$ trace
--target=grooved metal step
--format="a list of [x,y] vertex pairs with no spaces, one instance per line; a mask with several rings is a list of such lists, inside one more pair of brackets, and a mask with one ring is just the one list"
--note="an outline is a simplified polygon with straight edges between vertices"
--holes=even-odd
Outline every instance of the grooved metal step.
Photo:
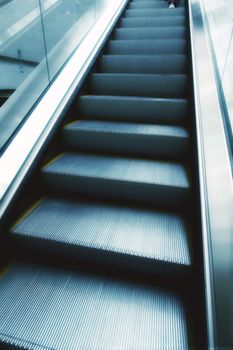
[[172,158],[183,158],[188,149],[189,139],[187,130],[180,127],[157,125],[126,123],[103,121],[96,121],[80,120],[66,126],[63,132],[63,142],[74,150],[81,150],[85,151],[115,153],[139,156],[148,156]]
[[66,349],[72,350],[83,349],[112,349],[113,345],[117,349],[144,349],[160,349],[164,347],[164,340],[168,349],[188,350],[188,331],[184,305],[181,298],[170,291],[145,286],[128,281],[119,281],[85,272],[74,272],[34,265],[28,265],[20,263],[14,263],[0,280],[0,322],[1,326],[0,339],[0,344],[4,343],[15,348],[35,350]]
[[109,203],[93,202],[84,200],[75,202],[58,199],[44,199],[22,218],[11,230],[11,236],[23,245],[29,246],[46,252],[55,253],[63,257],[76,260],[84,259],[90,262],[94,261],[106,264],[112,264],[142,273],[157,274],[163,275],[176,273],[177,278],[184,272],[190,270],[191,262],[188,241],[189,231],[188,233],[184,222],[180,216],[167,213],[130,207],[118,206]]
[[189,177],[185,167],[178,163],[140,159],[128,158],[80,153],[65,153],[60,156],[43,168],[42,175],[45,183],[52,189],[75,194],[75,193],[107,198],[111,198],[125,200],[133,200],[144,203],[150,203],[164,205],[179,205],[189,197],[190,184]]
[[128,74],[100,73],[96,73],[91,75],[90,82],[90,86],[93,93],[97,95],[109,95],[132,96],[157,97],[160,98],[183,98],[187,96],[188,88],[188,81],[186,75],[163,75],[141,74]]
[[185,55],[167,55],[162,55],[103,55],[100,61],[99,66],[102,73],[124,73],[147,74],[186,74],[187,70],[187,59]]
[[[157,4],[158,3],[162,3],[166,5],[167,7],[167,1],[165,0],[131,0],[130,3],[141,4],[146,4],[150,2],[151,3],[152,1]],[[179,0],[178,3],[179,6],[182,6],[186,4],[187,0]]]
[[122,18],[119,23],[120,28],[121,27],[138,27],[136,28],[143,27],[169,27],[184,26],[185,28],[186,20],[184,16],[165,16],[167,17],[147,18],[148,17],[142,18]]
[[184,27],[175,27],[171,32],[171,29],[166,27],[159,27],[157,28],[117,28],[114,33],[114,39],[117,40],[143,40],[154,39],[152,40],[158,39],[162,40],[163,39],[185,39],[186,37],[186,31]]
[[184,16],[185,18],[185,8],[176,8],[176,10],[175,11],[171,11],[167,6],[167,8],[157,9],[133,9],[129,9],[125,11],[123,19],[124,18],[128,18],[145,17],[149,18],[152,17],[152,18],[159,17],[179,17]]
[[[168,3],[165,1],[159,1],[152,0],[148,1],[131,1],[128,6],[128,9],[149,9],[149,8],[153,9],[157,9],[168,8]],[[178,8],[182,8],[184,6],[184,2],[183,1],[179,1],[179,4]]]
[[186,54],[187,47],[186,46],[186,41],[182,39],[174,39],[158,40],[160,39],[152,40],[135,40],[110,40],[107,49],[107,53],[113,55],[121,55],[125,54],[127,55],[131,54],[142,55],[148,55],[169,54]]
[[188,103],[187,99],[162,99],[154,98],[136,97],[114,96],[105,96],[85,95],[80,97],[79,96],[77,110],[80,116],[90,119],[106,120],[142,123],[178,124],[184,124],[188,114]]

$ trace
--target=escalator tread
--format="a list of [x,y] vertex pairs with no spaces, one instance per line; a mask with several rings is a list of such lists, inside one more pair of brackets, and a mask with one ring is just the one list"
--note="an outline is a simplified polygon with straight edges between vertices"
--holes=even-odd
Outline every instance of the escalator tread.
[[81,153],[66,153],[60,155],[53,161],[44,167],[42,173],[43,178],[47,186],[57,191],[67,191],[71,193],[91,194],[108,198],[118,198],[131,201],[136,200],[140,202],[169,205],[181,203],[187,199],[190,191],[190,181],[188,172],[185,166],[177,162],[158,161],[125,157],[119,157],[108,155],[100,155]]
[[[80,258],[80,254],[93,255],[95,251],[101,251],[95,259],[101,259],[101,254],[109,252],[109,257],[119,265],[126,261],[128,266],[133,259],[134,268],[138,271],[144,269],[156,269],[156,263],[160,262],[160,269],[162,262],[171,264],[167,267],[172,272],[178,272],[181,265],[185,268],[191,265],[190,251],[188,245],[188,237],[189,237],[184,220],[178,215],[161,212],[130,207],[119,206],[107,203],[102,203],[87,201],[72,202],[53,199],[44,199],[34,208],[13,228],[11,233],[14,238],[34,241],[36,246],[41,239],[44,245],[46,241],[55,245],[56,243],[61,245],[61,255],[67,255],[74,254]],[[107,260],[106,253],[104,259]],[[135,263],[137,257],[138,264]],[[164,265],[164,274],[166,269]],[[115,252],[115,256],[111,254]]]
[[182,127],[163,125],[114,122],[108,121],[103,121],[79,120],[66,126],[63,133],[63,140],[66,145],[76,151],[83,150],[95,151],[120,154],[139,156],[156,156],[161,158],[164,157],[172,159],[182,159],[188,151],[189,145],[189,134],[186,128]]
[[0,294],[0,322],[1,326],[0,341],[17,346],[24,349],[48,350],[57,349],[113,349],[133,349],[164,348],[164,341],[166,341],[166,348],[173,349],[188,349],[188,340],[185,309],[181,298],[172,292],[136,284],[131,281],[118,281],[104,277],[83,272],[73,272],[54,269],[41,266],[30,266],[20,263],[14,263],[0,281],[0,290],[9,292]]

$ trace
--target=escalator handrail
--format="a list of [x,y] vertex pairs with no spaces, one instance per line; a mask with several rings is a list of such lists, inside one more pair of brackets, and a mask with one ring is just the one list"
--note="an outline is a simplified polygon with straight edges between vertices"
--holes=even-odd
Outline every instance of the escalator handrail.
[[227,274],[231,275],[232,263],[232,217],[233,200],[231,167],[217,88],[211,58],[211,53],[206,32],[202,6],[200,0],[189,0],[189,7],[191,49],[193,68],[193,77],[195,104],[199,170],[200,192],[200,200],[202,227],[202,233],[205,287],[208,346],[209,349],[215,349],[219,346],[230,344],[231,333],[229,320],[231,311],[231,306],[227,311],[225,307],[226,301],[232,302],[232,280],[225,278]]

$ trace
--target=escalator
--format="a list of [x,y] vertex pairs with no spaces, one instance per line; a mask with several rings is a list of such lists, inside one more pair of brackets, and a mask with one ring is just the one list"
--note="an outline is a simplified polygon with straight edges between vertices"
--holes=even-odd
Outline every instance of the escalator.
[[12,227],[6,232],[4,242],[8,258],[0,277],[0,338],[1,348],[42,350],[55,349],[199,349],[206,344],[201,243],[198,204],[198,182],[196,168],[195,136],[188,23],[186,3],[181,0],[176,10],[169,10],[164,0],[130,0],[127,6],[69,110],[63,123],[41,160],[40,165],[26,182],[14,205]]

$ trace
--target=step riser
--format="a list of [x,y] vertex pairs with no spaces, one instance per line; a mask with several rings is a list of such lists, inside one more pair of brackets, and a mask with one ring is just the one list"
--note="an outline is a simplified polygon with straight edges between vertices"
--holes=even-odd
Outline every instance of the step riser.
[[66,130],[63,134],[63,141],[67,147],[73,150],[81,151],[100,152],[115,154],[139,156],[175,159],[182,159],[186,155],[188,148],[188,138],[183,138],[164,136],[147,136],[135,134],[136,135],[119,134],[95,132],[90,132]]
[[65,174],[56,174],[43,172],[42,175],[43,180],[48,189],[53,190],[57,193],[65,193],[75,195],[79,195],[90,196],[95,198],[126,201],[130,201],[143,204],[159,205],[161,207],[178,207],[184,204],[189,195],[189,190],[185,188],[181,188],[168,186],[152,185],[148,185],[144,183],[138,183],[120,180],[115,180],[83,176],[73,176]]
[[127,98],[118,99],[113,97],[102,99],[99,97],[92,98],[87,96],[79,99],[77,109],[79,115],[88,119],[102,120],[123,121],[128,122],[149,123],[154,124],[158,123],[167,124],[183,124],[186,122],[189,110],[187,101],[158,100],[153,99]]
[[110,41],[110,42],[107,48],[107,53],[111,55],[129,55],[133,54],[138,55],[149,55],[170,54],[174,54],[181,55],[186,54],[187,48],[185,40],[181,40],[176,39],[172,40],[167,39],[163,41],[157,40],[147,40],[149,41],[143,40],[138,41],[132,40],[122,40]]
[[186,21],[184,17],[162,17],[160,18],[122,18],[119,24],[120,27],[131,27],[138,28],[143,27],[141,28],[148,27],[165,27],[169,28],[174,27],[178,27],[182,26],[185,27]]
[[186,76],[169,76],[131,75],[122,75],[118,74],[114,75],[94,74],[90,80],[90,85],[91,89],[94,94],[103,95],[135,96],[155,97],[160,98],[183,98],[187,96],[188,90],[188,82]]
[[22,250],[21,254],[29,250],[34,255],[43,253],[45,259],[51,259],[51,256],[56,258],[57,260],[61,260],[61,259],[67,263],[77,264],[77,266],[82,262],[88,265],[91,264],[99,265],[103,271],[114,268],[119,272],[123,272],[132,273],[137,275],[139,274],[154,277],[160,277],[172,279],[174,278],[178,279],[183,278],[190,273],[190,266],[151,259],[125,253],[123,254],[100,249],[74,245],[47,239],[46,240],[37,238],[26,237],[19,235],[15,235],[12,239],[15,244]]
[[126,10],[124,14],[124,18],[132,18],[145,17],[149,18],[162,17],[178,17],[185,16],[185,9],[183,8],[178,8],[174,11],[169,10],[171,9],[165,8],[167,9],[141,9],[137,10],[137,9]]
[[[157,2],[153,1],[147,1],[149,2],[144,1],[146,2],[131,2],[128,7],[128,9],[162,9],[166,9],[168,8],[168,4],[164,1]],[[184,4],[179,4],[179,8],[183,8],[184,6]]]
[[106,73],[118,73],[159,74],[185,74],[187,71],[187,61],[185,56],[168,55],[160,56],[135,56],[131,55],[129,56],[125,55],[121,56],[106,56],[108,55],[102,57],[99,65],[101,72]]
[[186,32],[184,28],[175,27],[172,31],[170,29],[164,28],[152,29],[150,28],[146,29],[140,28],[142,29],[131,28],[133,29],[127,28],[122,28],[116,29],[114,36],[115,41],[116,40],[146,40],[150,39],[154,40],[161,39],[159,40],[166,39],[185,39],[186,35]]

